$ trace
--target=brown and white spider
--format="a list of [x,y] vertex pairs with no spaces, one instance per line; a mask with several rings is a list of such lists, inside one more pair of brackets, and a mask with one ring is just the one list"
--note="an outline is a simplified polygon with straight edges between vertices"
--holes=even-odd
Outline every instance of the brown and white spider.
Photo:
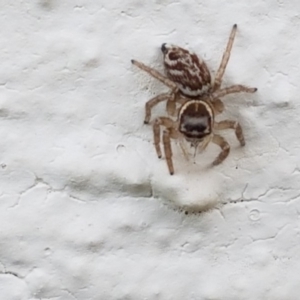
[[[160,141],[160,127],[164,125],[163,139],[164,151],[170,174],[174,174],[171,145],[170,139],[184,139],[189,142],[195,147],[195,153],[200,143],[203,151],[211,141],[220,146],[222,150],[218,157],[214,160],[213,165],[218,165],[228,156],[230,149],[229,145],[224,138],[214,132],[215,130],[234,129],[237,137],[243,147],[245,144],[241,126],[236,121],[226,120],[219,122],[215,122],[215,115],[221,113],[225,107],[219,98],[229,94],[243,92],[253,93],[258,89],[236,84],[226,88],[221,88],[222,79],[229,59],[235,35],[238,26],[234,24],[222,59],[213,84],[209,70],[205,62],[195,54],[184,49],[173,45],[163,44],[161,48],[164,55],[164,64],[167,77],[138,61],[132,60],[133,64],[145,71],[163,83],[172,90],[168,93],[161,94],[147,101],[146,106],[145,124],[150,122],[151,112],[152,107],[163,101],[167,101],[167,110],[170,116],[177,113],[177,118],[175,121],[168,117],[160,117],[156,118],[153,125],[154,139],[155,146],[158,157],[161,158]],[[176,103],[180,104],[180,108],[176,109]]]

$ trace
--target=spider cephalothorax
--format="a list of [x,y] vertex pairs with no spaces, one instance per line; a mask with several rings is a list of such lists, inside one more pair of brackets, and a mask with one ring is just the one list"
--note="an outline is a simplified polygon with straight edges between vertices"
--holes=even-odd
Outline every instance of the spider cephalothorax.
[[161,127],[164,127],[163,138],[164,151],[170,174],[174,173],[171,144],[169,139],[183,139],[191,143],[195,148],[195,154],[199,144],[201,144],[201,149],[205,149],[210,141],[220,146],[222,150],[218,157],[214,160],[213,165],[219,164],[228,156],[230,149],[229,145],[224,138],[215,132],[217,130],[230,129],[234,129],[237,138],[243,147],[245,142],[241,126],[235,121],[227,120],[216,122],[214,117],[223,111],[224,107],[222,102],[219,98],[229,94],[242,92],[253,93],[258,89],[240,85],[233,85],[229,87],[221,88],[222,79],[229,59],[237,27],[238,26],[234,25],[231,32],[222,60],[213,81],[206,63],[194,53],[180,47],[164,43],[161,47],[164,57],[164,64],[166,76],[138,61],[132,60],[133,64],[145,71],[163,83],[171,89],[170,92],[161,94],[147,101],[146,106],[145,123],[149,123],[151,116],[151,108],[163,101],[167,101],[167,111],[170,116],[177,116],[176,120],[169,117],[160,117],[156,118],[153,124],[154,140],[155,147],[158,157],[161,157],[161,151],[160,147],[161,137]]
[[186,140],[190,141],[195,144],[199,143],[206,137],[212,133],[212,129],[214,120],[214,115],[213,108],[209,102],[198,100],[192,100],[187,102],[181,107],[178,113],[178,118],[179,126],[178,131],[185,136]]

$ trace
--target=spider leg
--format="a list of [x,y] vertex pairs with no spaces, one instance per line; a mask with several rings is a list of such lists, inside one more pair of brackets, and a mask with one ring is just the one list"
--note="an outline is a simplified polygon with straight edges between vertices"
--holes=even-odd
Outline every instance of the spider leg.
[[233,85],[231,86],[226,88],[220,89],[212,93],[212,97],[215,98],[219,98],[224,96],[228,94],[243,92],[249,93],[253,93],[257,91],[257,88],[251,88],[246,86],[240,85]]
[[242,128],[238,122],[230,120],[224,120],[220,122],[214,124],[214,129],[219,130],[230,129],[234,129],[235,131],[236,136],[239,141],[241,145],[241,146],[245,146],[245,141],[243,133]]
[[222,150],[221,152],[216,159],[212,163],[214,166],[219,164],[223,162],[226,158],[228,155],[230,151],[230,147],[226,140],[221,136],[215,134],[213,137],[212,142],[220,146]]
[[172,89],[174,91],[178,91],[178,89],[175,83],[159,72],[152,68],[147,66],[144,64],[140,62],[135,60],[131,60],[132,64],[133,64],[144,71],[151,75],[153,77],[160,81],[165,85]]
[[176,138],[178,137],[178,133],[175,128],[175,124],[176,124],[172,119],[165,117],[160,117],[155,120],[155,121],[153,125],[154,141],[155,148],[158,156],[161,159],[162,155],[160,147],[160,126],[163,126],[167,128],[163,131],[163,143],[165,156],[169,171],[172,176],[174,174],[174,170],[172,158],[172,152],[170,139],[172,138]]
[[176,116],[178,112],[178,111],[176,108],[176,104],[178,104],[182,105],[186,103],[186,102],[190,100],[182,95],[177,91],[170,93],[170,97],[167,102],[166,106],[168,114],[171,116]]
[[[177,86],[174,82],[163,75],[159,72],[152,68],[147,66],[144,64],[140,62],[135,60],[131,60],[132,64],[133,64],[149,74],[161,82],[168,87],[171,88],[171,92],[169,94],[169,99],[167,99],[167,103],[166,105],[168,113],[172,116],[174,116],[176,108],[175,98],[178,93],[179,90]],[[146,106],[146,111],[145,124],[149,123],[150,117],[150,115],[148,119],[147,116],[147,108]],[[152,99],[149,101],[154,101],[154,104],[150,104],[152,108],[155,104],[155,101],[159,101],[157,102],[158,103],[164,100],[156,100]]]
[[[157,96],[147,101],[145,105],[145,117],[144,122],[145,124],[149,124],[151,116],[151,111],[153,107],[159,103],[164,101],[167,100],[167,110],[168,114],[172,116],[176,115],[177,111],[176,106],[176,101],[180,104],[185,103],[188,99],[181,97],[175,97],[178,96],[171,92],[172,93],[164,93]],[[174,100],[169,101],[171,97]]]
[[165,93],[160,95],[159,95],[147,101],[145,105],[145,116],[144,123],[147,124],[149,123],[151,116],[151,111],[154,106],[161,102],[166,100],[171,97],[170,93]]
[[224,106],[223,102],[219,99],[218,98],[216,99],[212,99],[211,102],[212,106],[213,104],[214,111],[216,115],[221,114],[224,110]]
[[163,135],[163,141],[165,156],[169,171],[172,176],[174,174],[174,170],[172,158],[172,151],[170,137],[170,133],[168,130],[164,130]]
[[160,147],[160,123],[158,119],[156,119],[153,125],[154,144],[158,158],[161,158],[162,156],[161,150]]
[[169,115],[173,116],[175,115],[176,107],[176,95],[177,91],[171,91],[171,94],[170,92],[169,97],[166,104],[166,108]]
[[223,76],[230,57],[231,52],[235,36],[237,29],[237,25],[235,24],[232,29],[230,34],[228,42],[225,50],[218,70],[216,74],[213,87],[213,91],[216,91],[221,85]]

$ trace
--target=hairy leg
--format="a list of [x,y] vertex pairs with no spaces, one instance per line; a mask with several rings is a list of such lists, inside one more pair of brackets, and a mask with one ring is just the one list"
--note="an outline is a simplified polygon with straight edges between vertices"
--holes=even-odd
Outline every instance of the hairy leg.
[[170,99],[170,93],[166,93],[159,95],[147,101],[145,105],[145,116],[144,123],[147,124],[149,123],[151,116],[151,111],[153,107],[159,103],[168,99],[169,97]]
[[170,134],[168,130],[164,130],[163,135],[163,141],[165,156],[166,160],[170,175],[172,175],[174,174],[174,170],[172,158],[172,152],[171,145]]
[[174,139],[178,138],[179,134],[177,130],[176,129],[176,122],[175,122],[171,119],[167,117],[160,117],[155,120],[155,121],[153,125],[154,139],[154,143],[157,154],[160,159],[162,156],[160,145],[160,126],[164,126],[166,128],[163,132],[163,143],[165,156],[169,171],[172,176],[174,173],[174,171],[172,159],[172,152],[170,139],[172,138]]
[[224,106],[223,102],[219,99],[218,98],[216,99],[211,100],[211,104],[213,105],[214,111],[216,115],[221,114],[224,110]]
[[239,141],[241,145],[241,146],[245,146],[245,141],[242,129],[239,123],[235,121],[229,120],[224,120],[222,121],[214,124],[214,129],[219,130],[230,129],[234,129],[235,131],[236,136]]
[[175,115],[176,109],[176,104],[175,100],[177,95],[176,96],[177,91],[175,92],[171,92],[166,104],[166,108],[168,115],[173,116]]
[[179,91],[175,83],[154,69],[150,67],[149,67],[142,63],[135,60],[131,60],[132,64],[133,64],[149,74],[153,77],[160,81],[167,86],[173,90]]
[[164,126],[167,128],[173,128],[174,126],[174,121],[167,117],[159,117],[157,118],[156,118],[153,125],[154,143],[158,158],[161,158],[162,156],[160,146],[160,126]]
[[225,50],[218,70],[216,74],[214,83],[213,87],[213,91],[216,91],[221,85],[223,76],[230,57],[231,51],[233,44],[235,36],[237,29],[237,25],[235,24],[232,29],[230,34],[228,42]]
[[212,163],[214,166],[219,164],[223,162],[227,157],[230,151],[230,147],[226,140],[221,136],[219,135],[214,135],[212,141],[214,143],[220,146],[222,150],[216,159]]

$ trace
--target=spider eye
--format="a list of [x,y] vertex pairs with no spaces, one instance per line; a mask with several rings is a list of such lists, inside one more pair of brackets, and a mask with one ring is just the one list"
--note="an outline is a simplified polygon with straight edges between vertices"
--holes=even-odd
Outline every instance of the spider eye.
[[183,117],[182,122],[180,127],[180,131],[186,136],[192,138],[196,138],[200,139],[210,133],[209,120],[209,118],[205,117],[193,117],[188,115]]
[[201,124],[185,124],[184,127],[188,133],[189,132],[200,133],[204,132],[207,127],[206,125],[199,123]]
[[167,51],[166,44],[167,43],[163,43],[161,47],[161,51],[164,53]]
[[200,139],[207,135],[209,132],[207,131],[209,131],[206,125],[202,124],[183,124],[181,131],[185,136],[192,138],[196,138]]

